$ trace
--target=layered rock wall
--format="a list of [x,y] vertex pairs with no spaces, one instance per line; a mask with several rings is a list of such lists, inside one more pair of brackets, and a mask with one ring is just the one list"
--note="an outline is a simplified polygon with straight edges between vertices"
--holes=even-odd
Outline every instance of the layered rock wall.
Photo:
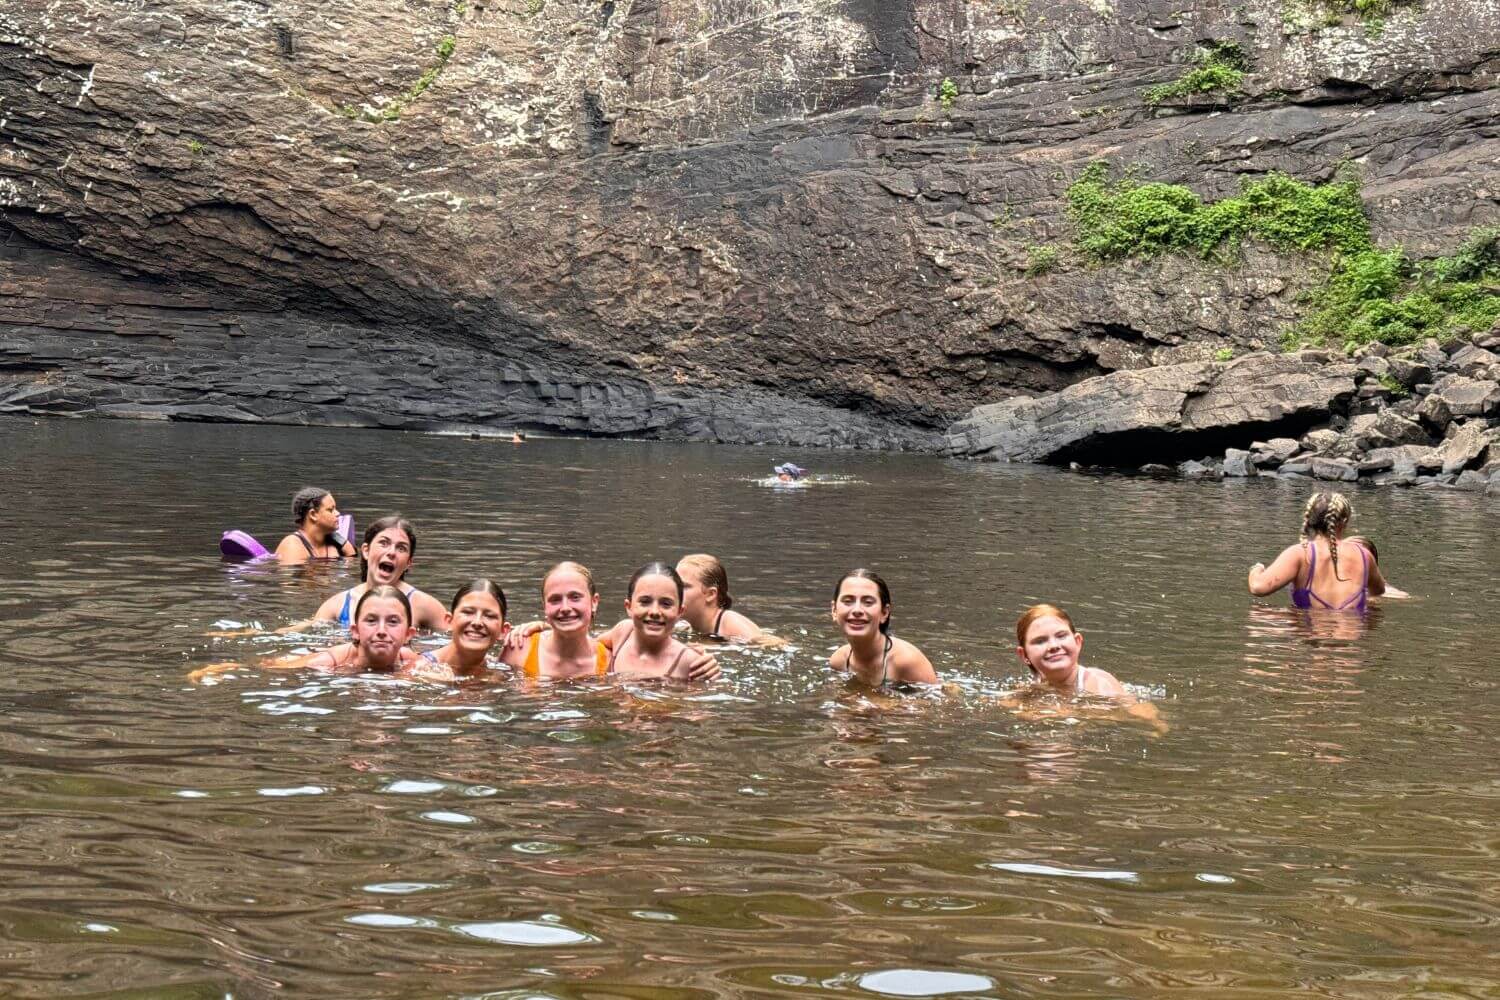
[[[1085,163],[1100,158],[1217,198],[1271,169],[1321,181],[1346,161],[1358,167],[1377,236],[1421,253],[1451,248],[1469,226],[1500,219],[1500,2],[1439,0],[1397,9],[1378,30],[1314,4],[986,0],[516,0],[506,2],[225,0],[126,5],[93,0],[0,0],[0,409],[425,426],[509,424],[583,432],[918,447],[976,403],[1065,387],[1087,376],[1268,344],[1325,262],[1252,248],[1231,268],[1179,257],[1099,270],[1068,256],[1047,275],[1024,274],[1031,246],[1067,243],[1063,193]],[[1241,94],[1151,108],[1141,90],[1180,75],[1202,40],[1237,41],[1253,60]]]

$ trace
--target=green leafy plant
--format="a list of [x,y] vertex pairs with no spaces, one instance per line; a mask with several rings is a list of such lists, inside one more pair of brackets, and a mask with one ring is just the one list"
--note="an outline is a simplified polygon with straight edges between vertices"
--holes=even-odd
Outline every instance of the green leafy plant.
[[1214,352],[1213,359],[1219,362],[1226,362],[1234,359],[1234,352],[1232,348],[1224,347]]
[[1394,346],[1413,344],[1431,336],[1445,341],[1490,328],[1500,317],[1500,227],[1476,229],[1454,254],[1424,262],[1412,261],[1399,246],[1384,250],[1373,248],[1337,258],[1327,281],[1306,296],[1313,312],[1288,332],[1283,343],[1291,347],[1341,344],[1345,349],[1376,341]]
[[1377,376],[1377,382],[1389,392],[1394,397],[1399,399],[1409,397],[1410,391],[1389,373],[1385,373]]
[[1130,176],[1112,182],[1103,163],[1090,164],[1067,190],[1068,213],[1075,229],[1075,245],[1086,258],[1099,263],[1178,252],[1223,259],[1227,252],[1251,236],[1282,250],[1334,249],[1351,252],[1370,246],[1369,228],[1356,181],[1351,178],[1313,186],[1278,173],[1245,184],[1240,195],[1206,204],[1186,186],[1142,181]]
[[1249,65],[1242,48],[1234,42],[1214,42],[1198,51],[1194,58],[1195,67],[1177,80],[1148,88],[1142,95],[1146,103],[1154,106],[1168,100],[1196,94],[1218,92],[1231,93],[1238,90]]
[[203,143],[196,139],[187,139],[186,145],[190,153],[195,157],[203,153],[205,147]]
[[945,112],[950,112],[959,93],[958,87],[951,77],[945,77],[941,82],[937,94],[937,100]]
[[1052,271],[1057,265],[1060,259],[1060,252],[1057,247],[1042,245],[1033,245],[1028,248],[1028,262],[1024,272],[1027,277],[1036,277]]

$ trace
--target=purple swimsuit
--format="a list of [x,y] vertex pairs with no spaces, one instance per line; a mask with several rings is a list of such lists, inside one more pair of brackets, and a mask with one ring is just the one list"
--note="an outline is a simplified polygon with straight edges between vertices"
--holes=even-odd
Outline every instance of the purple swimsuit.
[[1360,590],[1338,606],[1331,605],[1313,592],[1311,586],[1316,567],[1316,546],[1310,541],[1308,545],[1309,555],[1307,586],[1301,587],[1293,586],[1291,597],[1293,606],[1300,609],[1311,609],[1315,600],[1325,609],[1340,611],[1349,610],[1364,612],[1367,608],[1369,566],[1367,554],[1362,546],[1357,546],[1361,556],[1363,567],[1363,578]]

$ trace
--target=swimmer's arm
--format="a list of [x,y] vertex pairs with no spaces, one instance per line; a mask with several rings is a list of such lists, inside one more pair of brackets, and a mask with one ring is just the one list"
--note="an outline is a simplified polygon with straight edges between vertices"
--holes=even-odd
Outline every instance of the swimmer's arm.
[[337,621],[341,609],[344,592],[341,591],[326,599],[319,607],[314,616],[314,621]]
[[513,650],[522,650],[528,645],[531,636],[548,628],[544,620],[531,620],[510,628],[503,640],[502,657]]
[[1247,579],[1248,588],[1251,594],[1257,596],[1265,596],[1276,592],[1294,581],[1303,561],[1303,551],[1301,545],[1292,545],[1283,550],[1269,568],[1259,563],[1250,568]]
[[614,651],[619,643],[623,643],[634,626],[629,618],[621,620],[595,640],[609,650]]
[[1367,579],[1368,592],[1370,596],[1377,597],[1387,594],[1389,587],[1380,571],[1379,566],[1373,560],[1369,560],[1369,571]]
[[416,628],[431,630],[443,630],[446,620],[446,611],[438,600],[425,592],[417,591],[412,597],[413,610]]
[[283,538],[277,547],[274,554],[279,564],[286,565],[296,565],[305,563],[309,561],[308,551],[295,534],[289,534]]
[[1384,592],[1379,596],[1392,599],[1409,599],[1411,594],[1399,588],[1395,587],[1386,582]]
[[1169,731],[1169,726],[1161,716],[1155,705],[1150,702],[1136,701],[1125,708],[1126,714],[1145,722],[1152,726],[1157,734],[1164,734]]
[[839,657],[844,657],[844,661],[848,663],[849,649],[848,643],[841,646],[831,654],[828,660],[828,665],[831,670],[842,673],[847,672],[847,668],[838,666]]
[[351,540],[345,540],[339,548],[340,556],[345,558],[352,557],[358,554],[358,551]]
[[[338,661],[333,650],[323,650],[312,653],[263,659],[258,665],[259,669],[276,670],[285,670],[296,669],[308,666],[326,666]],[[186,678],[192,683],[198,683],[204,679],[237,669],[249,668],[247,664],[237,661],[220,661],[190,672]],[[321,659],[328,662],[316,662]]]

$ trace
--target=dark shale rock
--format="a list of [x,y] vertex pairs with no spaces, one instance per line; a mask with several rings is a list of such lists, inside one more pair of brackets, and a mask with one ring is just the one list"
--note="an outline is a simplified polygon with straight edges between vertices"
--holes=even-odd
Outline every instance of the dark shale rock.
[[1500,384],[1487,380],[1478,380],[1457,374],[1447,376],[1435,383],[1432,396],[1441,398],[1453,416],[1485,416],[1500,413]]
[[[1067,246],[1066,189],[1087,163],[1102,157],[1217,199],[1271,170],[1326,181],[1340,158],[1358,161],[1377,239],[1421,257],[1454,248],[1473,225],[1494,223],[1499,20],[1492,2],[1447,0],[1390,18],[1385,32],[1288,27],[1279,2],[1214,0],[1047,4],[1045,16],[1019,16],[1015,5],[945,0],[612,3],[572,0],[527,4],[177,0],[172,3],[8,3],[0,54],[0,337],[7,398],[21,412],[99,413],[103,405],[224,407],[214,416],[404,426],[529,426],[575,433],[920,445],[974,406],[1010,396],[1055,391],[1099,374],[1188,361],[1210,343],[1253,352],[1306,312],[1298,297],[1327,270],[1320,255],[1276,254],[1251,241],[1234,267],[1185,255],[1086,268],[1068,252],[1049,274],[1025,274],[1030,245]],[[1251,93],[1144,106],[1142,89],[1183,75],[1202,39],[1238,38],[1254,56]],[[934,97],[945,76],[960,92],[949,108]],[[434,61],[442,38],[455,39],[451,58]]]
[[1316,457],[1311,461],[1311,471],[1314,478],[1335,481],[1345,481],[1352,482],[1357,480],[1359,476],[1359,470],[1355,463],[1344,459]]
[[1490,447],[1492,436],[1488,428],[1476,424],[1467,423],[1451,427],[1449,434],[1436,450],[1442,461],[1442,472],[1455,473],[1477,463]]
[[1387,358],[1387,364],[1390,375],[1400,384],[1409,390],[1422,383],[1430,383],[1432,376],[1431,368],[1424,364],[1409,359],[1397,358]]
[[1252,443],[1251,448],[1256,466],[1263,467],[1276,467],[1289,460],[1299,452],[1300,446],[1295,438],[1278,437],[1263,442],[1259,441]]
[[1226,449],[1222,467],[1224,475],[1231,477],[1242,477],[1253,476],[1257,470],[1251,452],[1239,449]]
[[1198,362],[1104,375],[1042,397],[1011,399],[977,408],[948,431],[948,448],[955,455],[1015,461],[1065,461],[1087,455],[1143,456],[1155,451],[1202,454],[1202,445],[1231,434],[1249,436],[1261,429],[1305,425],[1324,419],[1354,392],[1353,365],[1319,365],[1288,356],[1259,354],[1226,363]]
[[1429,393],[1417,407],[1416,412],[1417,417],[1437,434],[1444,433],[1453,420],[1453,413],[1446,399],[1437,393]]
[[1363,461],[1370,462],[1390,462],[1389,468],[1398,475],[1416,475],[1420,472],[1432,472],[1442,469],[1443,459],[1436,448],[1418,445],[1406,445],[1370,451]]
[[1184,479],[1222,479],[1225,473],[1217,463],[1194,460],[1188,460],[1178,465],[1178,472]]
[[1500,357],[1488,350],[1470,344],[1462,345],[1450,359],[1450,366],[1459,373],[1472,378],[1485,377],[1492,366],[1500,362]]
[[1314,454],[1321,454],[1329,451],[1339,444],[1341,436],[1337,431],[1326,429],[1318,429],[1308,433],[1300,439],[1300,444],[1303,449]]

